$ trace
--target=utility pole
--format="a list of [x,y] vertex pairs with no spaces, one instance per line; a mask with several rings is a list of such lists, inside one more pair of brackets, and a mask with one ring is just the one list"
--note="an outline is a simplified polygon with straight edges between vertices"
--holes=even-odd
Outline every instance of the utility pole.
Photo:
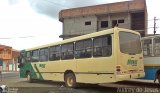
[[157,20],[155,16],[154,18],[154,35],[156,34],[156,30],[157,26],[156,28],[156,22],[158,19]]

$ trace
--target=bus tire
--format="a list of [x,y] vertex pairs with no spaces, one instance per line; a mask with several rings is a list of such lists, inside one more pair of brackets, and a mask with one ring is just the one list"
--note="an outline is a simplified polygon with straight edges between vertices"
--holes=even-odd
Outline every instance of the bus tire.
[[157,78],[160,85],[160,72],[157,76]]
[[27,81],[30,83],[34,82],[33,81],[32,76],[31,78],[31,73],[29,71],[27,74]]
[[3,90],[0,86],[0,93],[3,93]]
[[74,74],[73,73],[69,73],[65,75],[65,83],[66,87],[72,88],[76,88],[77,86],[76,82],[76,78]]

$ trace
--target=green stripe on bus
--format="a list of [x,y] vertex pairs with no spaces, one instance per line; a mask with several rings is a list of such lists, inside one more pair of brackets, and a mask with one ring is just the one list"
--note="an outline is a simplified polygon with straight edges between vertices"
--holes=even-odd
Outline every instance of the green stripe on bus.
[[[41,73],[40,72],[36,64],[34,64],[34,69],[35,67],[36,71],[39,75],[38,79],[44,80]],[[34,73],[35,73],[35,72],[34,71]]]
[[[37,65],[35,64],[32,66],[32,64],[31,63],[26,63],[23,67],[21,67],[21,69],[20,69],[20,77],[22,77],[25,78],[26,77],[26,72],[28,72],[29,71],[31,75],[31,76],[33,79],[40,79],[40,80],[45,80],[43,78],[37,67]],[[38,73],[38,75],[36,73]],[[35,70],[34,70],[35,67]],[[37,70],[35,71],[35,70]]]

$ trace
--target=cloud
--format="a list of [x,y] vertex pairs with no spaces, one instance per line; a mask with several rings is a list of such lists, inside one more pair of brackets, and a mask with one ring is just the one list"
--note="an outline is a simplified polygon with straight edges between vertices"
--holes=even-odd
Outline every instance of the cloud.
[[[38,12],[49,16],[54,18],[58,19],[59,11],[63,9],[67,9],[72,8],[81,7],[95,5],[102,4],[106,3],[119,2],[119,0],[111,0],[113,1],[109,0],[111,1],[107,0],[29,0],[31,7]],[[120,0],[123,1],[127,1],[125,0]]]
[[8,0],[6,0],[2,2],[0,0],[0,26],[1,24],[0,31],[0,44],[11,46],[16,49],[25,49],[30,47],[34,47],[40,45],[47,44],[61,39],[58,39],[60,34],[62,33],[62,23],[55,19],[50,17],[46,16],[46,14],[44,15],[37,13],[31,8],[28,2],[28,0],[16,0],[16,2],[9,3]]

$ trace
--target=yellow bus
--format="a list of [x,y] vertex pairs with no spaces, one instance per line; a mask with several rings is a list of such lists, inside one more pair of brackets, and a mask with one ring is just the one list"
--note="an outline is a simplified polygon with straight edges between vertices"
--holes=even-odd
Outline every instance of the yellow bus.
[[62,41],[41,46],[21,51],[19,59],[20,77],[25,78],[31,83],[34,79],[39,80],[47,80],[60,81],[64,81],[67,87],[76,87],[80,83],[87,83],[94,84],[114,82],[126,80],[135,78],[139,78],[144,77],[144,69],[143,56],[141,44],[141,38],[139,33],[128,29],[119,28],[115,27],[115,28],[110,29],[80,36],[68,39]]

